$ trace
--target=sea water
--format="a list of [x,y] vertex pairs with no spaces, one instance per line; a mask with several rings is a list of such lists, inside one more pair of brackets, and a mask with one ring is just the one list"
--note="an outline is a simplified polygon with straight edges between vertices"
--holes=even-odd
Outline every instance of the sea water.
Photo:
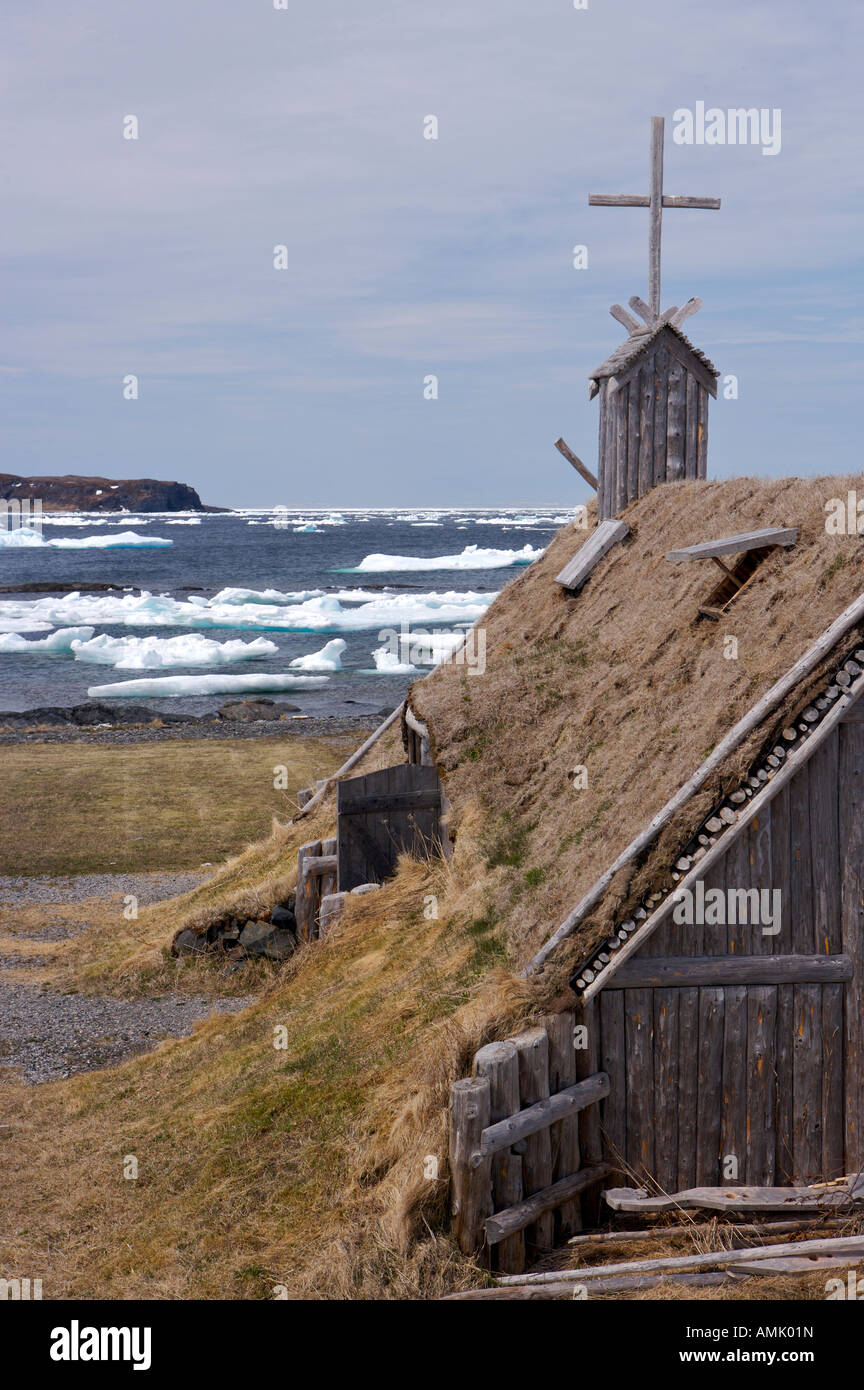
[[[26,643],[0,643],[0,710],[20,710],[85,702],[89,689],[129,681],[130,671],[166,676],[202,676],[229,670],[254,691],[257,677],[306,673],[291,662],[320,652],[337,638],[345,642],[324,683],[276,695],[310,715],[370,714],[395,706],[414,677],[405,664],[373,657],[393,629],[456,634],[480,618],[497,592],[539,554],[570,513],[561,507],[530,511],[277,511],[171,515],[46,516],[41,534],[47,540],[75,539],[77,545],[0,546],[0,632],[21,633]],[[181,680],[177,694],[147,697],[149,708],[202,714],[218,708],[225,698]],[[105,535],[131,533],[146,544],[105,546]],[[93,638],[81,633],[44,643],[54,632],[92,627]],[[64,586],[55,592],[21,588],[32,584]],[[118,662],[87,660],[100,652],[107,657],[116,652]],[[112,592],[86,591],[93,584],[116,586]],[[78,597],[68,591],[69,584],[85,586]],[[236,644],[258,644],[248,653]]]

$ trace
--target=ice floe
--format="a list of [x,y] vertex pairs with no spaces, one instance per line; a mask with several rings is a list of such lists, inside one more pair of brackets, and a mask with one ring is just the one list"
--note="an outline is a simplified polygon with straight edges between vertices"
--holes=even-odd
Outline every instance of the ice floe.
[[57,629],[46,638],[31,640],[16,633],[7,632],[0,635],[0,653],[41,652],[71,652],[76,642],[86,642],[94,637],[95,628],[87,626]]
[[521,550],[484,549],[470,544],[458,555],[425,557],[378,554],[367,555],[354,569],[342,572],[370,573],[404,571],[454,570],[489,569],[530,564],[544,553],[542,549],[535,549],[528,543]]
[[150,697],[155,698],[233,694],[256,694],[317,688],[327,684],[328,676],[274,675],[217,675],[157,677],[131,680],[89,687],[87,693],[89,699]]
[[98,535],[75,537],[56,537],[47,541],[38,533],[28,527],[9,531],[0,530],[0,548],[39,548],[72,549],[142,547],[150,548],[171,546],[173,542],[170,538],[147,537],[128,531],[111,535]]
[[289,663],[291,668],[314,672],[334,672],[342,670],[341,657],[346,649],[347,644],[344,639],[338,638],[330,641],[318,652],[305,655],[294,659]]
[[89,628],[89,640],[71,643],[77,661],[113,666],[116,670],[150,670],[171,667],[212,666],[269,657],[279,652],[275,642],[260,638],[247,642],[237,639],[221,643],[197,633],[185,634],[171,638],[145,637],[113,637],[103,633],[95,638]]

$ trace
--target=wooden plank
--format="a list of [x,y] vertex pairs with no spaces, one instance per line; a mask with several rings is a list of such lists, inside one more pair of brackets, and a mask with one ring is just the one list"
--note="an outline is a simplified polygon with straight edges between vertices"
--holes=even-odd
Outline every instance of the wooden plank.
[[[747,987],[740,985],[725,989],[722,1071],[721,1162],[718,1181],[752,1180],[747,1171],[747,1112],[748,1072],[743,1062],[747,1054]],[[735,1169],[728,1167],[729,1159],[735,1159]]]
[[720,1151],[722,1104],[722,1063],[724,1016],[724,990],[716,988],[699,988],[698,1082],[696,1154],[697,1183],[715,1183],[721,1180]]
[[695,988],[683,988],[679,994],[679,1076],[678,1147],[678,1188],[689,1188],[696,1183],[696,1151],[698,1108],[698,1053],[699,991]]
[[[635,1275],[591,1280],[592,1298],[602,1294],[629,1292],[659,1286],[710,1287],[733,1282],[732,1273],[727,1271],[714,1272],[709,1271],[686,1274],[665,1274],[642,1276]],[[540,1285],[516,1285],[509,1287],[496,1286],[469,1290],[448,1295],[441,1301],[573,1301],[574,1287],[572,1281],[557,1281]]]
[[609,1171],[606,1165],[598,1165],[567,1176],[506,1211],[497,1212],[486,1219],[485,1228],[487,1241],[491,1244],[505,1241],[553,1213],[556,1209],[572,1203],[586,1188],[603,1180]]
[[[839,985],[828,985],[822,987],[822,1037],[821,1042],[823,1061],[822,1094],[822,1139],[823,1145],[821,1173],[828,1182],[845,1172],[843,1105],[844,1086],[843,1027],[844,987]],[[851,989],[858,989],[860,998],[860,980],[850,985]]]
[[748,989],[746,1046],[747,1070],[747,1120],[746,1175],[747,1182],[767,1187],[775,1182],[776,1162],[776,1149],[774,1125],[775,1105],[775,1076],[774,1065],[777,1010],[777,989],[769,986],[755,986]]
[[698,437],[698,403],[700,384],[692,374],[688,374],[686,385],[686,413],[684,457],[684,477],[689,478],[696,478],[698,474],[697,447]]
[[618,520],[610,519],[599,523],[574,556],[557,575],[555,582],[572,592],[578,592],[588,579],[599,562],[615,545],[621,543],[629,533],[628,523]]
[[700,382],[698,398],[697,445],[697,477],[704,480],[707,476],[708,432],[709,418],[709,393]]
[[[609,1079],[605,1073],[598,1073],[554,1095],[549,1096],[548,1045],[541,1050],[547,1065],[544,1087],[527,1072],[528,1065],[540,1067],[536,1057],[542,1047],[536,1037],[538,1030],[532,1030],[512,1040],[519,1054],[520,1066],[520,1102],[523,1108],[489,1127],[482,1136],[484,1155],[490,1155],[548,1130],[559,1121],[578,1114],[582,1110],[604,1098],[609,1093]],[[545,1086],[545,1096],[540,1102],[526,1104],[526,1093],[533,1091],[543,1091]]]
[[714,1185],[680,1190],[671,1194],[656,1196],[635,1188],[606,1189],[604,1200],[613,1210],[630,1213],[653,1214],[695,1209],[734,1213],[752,1211],[760,1213],[783,1212],[814,1213],[845,1211],[849,1215],[860,1209],[860,1204],[856,1207],[848,1187],[817,1185],[810,1188],[785,1186],[768,1188],[755,1186]]
[[675,989],[660,989],[653,991],[654,1031],[654,1177],[664,1191],[674,1190],[678,1179],[678,1115],[679,1109],[678,1076],[679,1054],[679,991]]
[[844,724],[840,730],[839,761],[839,849],[841,868],[841,920],[844,950],[852,957],[856,979],[844,991],[844,1161],[847,1171],[858,1172],[864,1165],[864,1020],[861,1007],[861,993],[864,988],[864,724]]
[[596,491],[598,487],[598,480],[590,469],[571,451],[562,437],[555,441],[555,447],[589,485]]
[[[549,1043],[549,1079],[550,1091],[553,1095],[570,1089],[577,1083],[574,1041],[574,1016],[571,1011],[548,1016],[544,1021]],[[555,1182],[567,1178],[579,1171],[581,1164],[580,1159],[578,1114],[574,1114],[552,1126],[550,1133],[552,1145],[552,1175]],[[581,1204],[577,1196],[573,1199],[557,1206],[555,1220],[556,1244],[582,1229]]]
[[654,379],[653,472],[654,484],[658,485],[667,481],[667,422],[669,353],[665,347],[660,346],[655,350],[654,361]]
[[[579,1005],[574,1011],[574,1026],[585,1031],[580,1036],[588,1045],[575,1049],[577,1079],[584,1081],[601,1071],[600,1058],[601,1043],[599,1006],[593,1004]],[[579,1112],[579,1137],[581,1161],[587,1166],[596,1166],[604,1161],[604,1150],[600,1106],[592,1105]],[[601,1205],[599,1192],[593,1188],[586,1191],[582,1198],[583,1220],[586,1226],[598,1224]]]
[[607,383],[604,378],[600,386],[598,454],[598,521],[602,522],[610,518],[612,514],[609,495],[609,486],[610,464],[608,446],[608,422]]
[[640,435],[641,385],[645,371],[643,366],[631,379],[628,388],[627,457],[627,504],[639,497]]
[[810,768],[809,763],[799,769],[791,782],[789,792],[789,883],[790,905],[794,905],[791,914],[791,944],[794,952],[808,953],[816,950],[816,936],[813,911],[813,895],[809,785]]
[[[346,796],[339,804],[339,813],[347,815],[369,815],[437,809],[440,805],[440,788],[436,786],[433,790],[424,790],[363,795]],[[414,768],[420,768],[419,764],[405,764]],[[435,771],[434,767],[423,770]]]
[[479,1146],[480,1133],[489,1123],[489,1083],[484,1077],[456,1081],[451,1087],[449,1145],[451,1184],[451,1210],[454,1236],[464,1254],[475,1254],[482,1246],[484,1235],[483,1225],[487,1216],[491,1214],[491,1162],[485,1159],[476,1164],[471,1160]]
[[609,1077],[609,1093],[601,1107],[601,1118],[604,1142],[603,1153],[614,1174],[619,1174],[621,1179],[625,1177],[626,1131],[627,1057],[625,1038],[624,1005],[624,992],[620,990],[604,991],[597,1002],[600,1020],[602,1067]]
[[615,975],[615,989],[647,989],[658,988],[751,985],[842,983],[853,979],[853,962],[849,955],[833,956],[809,955],[767,956],[717,956],[654,958],[640,955],[627,961]]
[[682,1256],[661,1257],[656,1259],[619,1262],[510,1277],[501,1281],[505,1286],[546,1283],[567,1280],[578,1282],[633,1273],[645,1274],[662,1270],[692,1270],[720,1265],[747,1264],[778,1256],[788,1258],[797,1255],[819,1256],[823,1255],[844,1254],[855,1256],[853,1262],[864,1255],[864,1236],[853,1235],[812,1239],[794,1242],[778,1242],[731,1251],[725,1250]]
[[677,362],[687,376],[695,376],[696,380],[713,396],[717,395],[716,375],[694,352],[679,335],[666,326],[668,330],[658,336],[657,342],[662,342],[668,349],[670,356],[670,363]]
[[617,516],[627,505],[627,434],[629,411],[629,386],[626,384],[618,389],[614,397],[614,408],[616,433],[614,511]]
[[[772,819],[773,807],[769,803],[749,823],[746,833],[748,866],[748,886],[761,894],[765,892],[771,894],[777,885],[773,872]],[[777,943],[783,936],[784,905],[788,911],[788,904],[780,893],[780,930],[775,933],[763,931],[765,923],[753,923],[750,928],[748,944],[749,951],[755,955],[782,954]],[[768,898],[773,907],[774,898]]]
[[[495,1123],[517,1112],[519,1108],[519,1069],[516,1049],[510,1041],[490,1043],[475,1054],[473,1070],[475,1075],[488,1080],[490,1089],[490,1123]],[[522,1159],[509,1148],[498,1152],[491,1161],[492,1211],[506,1210],[519,1204],[522,1199]],[[513,1273],[521,1272],[525,1267],[525,1246],[524,1237],[520,1229],[507,1239],[501,1240],[496,1253],[496,1267],[500,1272]]]
[[[729,903],[729,890],[747,890],[750,886],[750,872],[748,834],[746,831],[733,841],[725,856],[725,882],[723,886],[727,893],[727,903]],[[735,957],[745,957],[750,949],[750,940],[753,933],[750,924],[736,919],[744,915],[737,910],[740,899],[730,900],[735,903],[735,913],[736,921],[729,921],[725,928],[728,952]],[[722,934],[724,929],[721,925],[710,929],[706,923],[706,938],[710,930]]]
[[671,327],[680,328],[681,324],[688,318],[700,310],[702,306],[702,302],[699,297],[693,296],[681,307],[669,321]]
[[827,955],[843,950],[839,889],[841,874],[839,850],[839,729],[814,754],[809,764],[810,840],[812,871],[814,926],[814,949]]
[[[649,195],[599,194],[590,194],[588,201],[590,206],[619,207],[631,207],[650,208],[651,202]],[[664,195],[662,195],[662,208],[683,208],[709,210],[718,210],[721,206],[721,199],[705,197],[690,197],[686,195]]]
[[684,563],[699,559],[716,557],[774,546],[788,547],[794,544],[798,535],[798,528],[764,528],[756,531],[740,533],[715,540],[710,540],[667,552],[666,560],[675,563]]
[[[555,1118],[561,1118],[561,1110],[552,1108],[549,1099],[548,1039],[544,1028],[534,1028],[512,1039],[519,1061],[520,1104],[530,1111],[546,1102],[547,1111]],[[527,1198],[551,1186],[552,1180],[551,1138],[547,1124],[537,1131],[529,1124],[522,1155],[523,1193]],[[551,1212],[544,1212],[526,1230],[526,1256],[530,1261],[554,1247],[554,1218]],[[504,1123],[512,1126],[513,1120]]]
[[639,409],[638,486],[638,496],[643,497],[653,486],[653,451],[654,389],[655,362],[653,352],[646,358],[640,373],[639,384]]
[[667,479],[673,481],[682,479],[684,475],[684,435],[686,411],[686,373],[683,367],[670,351],[670,365],[668,377],[667,430]]
[[317,935],[321,893],[320,888],[320,879],[308,871],[308,863],[310,859],[317,859],[321,853],[322,845],[320,840],[306,843],[298,849],[297,859],[298,865],[297,882],[295,892],[295,918],[297,925],[298,941],[312,941]]
[[317,857],[308,859],[305,864],[304,868],[307,875],[314,875],[323,876],[335,873],[338,865],[338,857],[336,853],[330,854],[323,853]]
[[807,984],[794,986],[793,1006],[794,1024],[793,1079],[795,1123],[793,1147],[796,1179],[802,1182],[813,1182],[822,1177],[822,1074],[821,991],[819,985]]
[[653,1175],[654,1161],[654,1074],[653,1019],[652,994],[650,990],[628,989],[625,993],[625,1037],[627,1061],[627,1086],[626,1109],[627,1140],[626,1157],[631,1172],[639,1176]]

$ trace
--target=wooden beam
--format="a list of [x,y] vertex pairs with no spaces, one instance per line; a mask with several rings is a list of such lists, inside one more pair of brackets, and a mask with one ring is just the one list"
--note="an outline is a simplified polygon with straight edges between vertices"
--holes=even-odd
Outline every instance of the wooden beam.
[[629,526],[625,522],[611,518],[600,522],[572,559],[557,575],[555,582],[571,592],[577,592],[585,583],[602,558],[617,544],[621,543],[629,533]]
[[520,1111],[514,1115],[483,1130],[480,1147],[470,1160],[478,1163],[498,1152],[549,1128],[553,1124],[569,1115],[575,1114],[609,1095],[609,1078],[603,1071],[579,1083]]
[[491,1160],[480,1158],[479,1164],[470,1161],[478,1146],[481,1133],[488,1123],[490,1111],[490,1086],[487,1078],[474,1078],[457,1081],[451,1085],[449,1148],[451,1180],[451,1209],[454,1235],[463,1253],[474,1254],[480,1249],[483,1239],[483,1223],[491,1211]]
[[[864,593],[861,593],[822,633],[803,655],[750,709],[720,742],[708,757],[655,816],[606,869],[523,970],[522,977],[528,977],[540,969],[547,959],[596,905],[617,873],[644,852],[656,839],[662,830],[725,761],[807,675],[811,673],[838,643],[864,616]],[[854,702],[842,697],[837,703],[845,707]],[[634,932],[633,942],[640,935]],[[775,786],[776,779],[767,788]]]
[[[709,1287],[733,1282],[731,1273],[723,1272],[686,1273],[675,1276],[661,1275],[638,1276],[634,1275],[592,1280],[590,1288],[592,1297],[601,1294],[626,1292],[656,1287],[663,1283],[693,1287]],[[539,1285],[528,1284],[467,1290],[445,1296],[442,1301],[531,1301],[574,1300],[574,1283],[563,1280]]]
[[600,1164],[580,1171],[558,1181],[515,1206],[487,1217],[485,1224],[486,1238],[490,1245],[496,1244],[516,1234],[535,1222],[545,1213],[555,1210],[590,1186],[603,1180],[610,1170],[607,1164]]
[[[600,194],[590,194],[588,201],[590,206],[650,208],[651,200],[648,195]],[[679,208],[709,210],[719,210],[723,201],[719,198],[681,195],[662,195],[662,208]]]
[[642,317],[648,327],[653,328],[657,321],[656,316],[652,312],[650,308],[640,296],[635,295],[630,298],[628,302],[631,308]]
[[655,318],[660,315],[661,286],[661,241],[663,194],[664,135],[665,119],[661,116],[654,116],[651,121],[650,167],[649,189],[650,193],[649,215],[649,306]]
[[640,326],[637,320],[632,317],[622,306],[616,303],[611,306],[609,311],[611,316],[623,325],[628,331],[632,335],[640,331]]
[[562,437],[555,441],[555,446],[563,456],[595,491],[598,490],[598,479],[593,473],[569,448]]
[[732,1213],[753,1211],[761,1213],[782,1212],[818,1213],[845,1208],[851,1213],[857,1200],[850,1188],[822,1184],[811,1187],[711,1186],[690,1188],[674,1193],[652,1196],[643,1189],[627,1188],[606,1189],[604,1199],[613,1210],[634,1214],[655,1214],[692,1209]]
[[779,546],[788,547],[795,544],[798,534],[797,528],[765,528],[765,529],[739,534],[670,551],[666,555],[667,561],[674,563],[683,563],[705,558],[715,559],[720,556]]
[[682,307],[677,310],[673,318],[669,321],[671,326],[677,328],[689,317],[697,312],[702,306],[701,298],[693,296]]
[[656,1259],[619,1262],[598,1266],[560,1270],[552,1272],[502,1277],[500,1283],[505,1286],[532,1285],[565,1281],[579,1283],[597,1278],[619,1275],[644,1274],[667,1271],[706,1269],[711,1267],[755,1263],[773,1256],[789,1257],[797,1255],[813,1256],[843,1254],[849,1255],[852,1264],[864,1258],[864,1236],[853,1235],[796,1242],[775,1243],[733,1251],[725,1250],[685,1256],[661,1257]]
[[335,874],[338,869],[338,854],[322,854],[317,856],[305,858],[303,862],[303,873],[308,876]]
[[[705,1232],[705,1224],[692,1218],[686,1225],[656,1225],[636,1230],[623,1230],[582,1233],[570,1238],[567,1243],[571,1246],[622,1244],[671,1238],[700,1236]],[[785,1221],[726,1223],[717,1228],[727,1234],[739,1237],[759,1235],[775,1235],[795,1233],[818,1226],[820,1230],[841,1228],[845,1224],[843,1218],[831,1218],[821,1219],[818,1213],[813,1216],[802,1216],[796,1220]]]
[[625,962],[615,976],[615,989],[647,989],[676,987],[796,984],[810,983],[819,984],[849,982],[853,977],[853,963],[848,955],[809,955],[731,956],[663,958],[637,956]]

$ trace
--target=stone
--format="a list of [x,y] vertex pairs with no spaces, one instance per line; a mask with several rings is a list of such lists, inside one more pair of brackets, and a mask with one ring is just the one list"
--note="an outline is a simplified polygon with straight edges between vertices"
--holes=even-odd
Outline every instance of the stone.
[[174,949],[177,954],[200,954],[207,951],[207,939],[190,929],[185,929],[179,933],[174,944]]
[[274,960],[284,960],[296,949],[296,937],[293,932],[274,926],[268,922],[257,922],[249,921],[240,934],[239,942],[249,957],[264,957]]
[[326,929],[341,912],[343,908],[345,900],[348,895],[344,892],[322,895],[319,912],[319,930],[322,935]]
[[270,915],[271,925],[296,932],[296,921],[294,912],[292,907],[288,907],[276,904],[272,909]]
[[364,883],[350,890],[353,895],[362,895],[379,889],[382,885],[375,883]]

